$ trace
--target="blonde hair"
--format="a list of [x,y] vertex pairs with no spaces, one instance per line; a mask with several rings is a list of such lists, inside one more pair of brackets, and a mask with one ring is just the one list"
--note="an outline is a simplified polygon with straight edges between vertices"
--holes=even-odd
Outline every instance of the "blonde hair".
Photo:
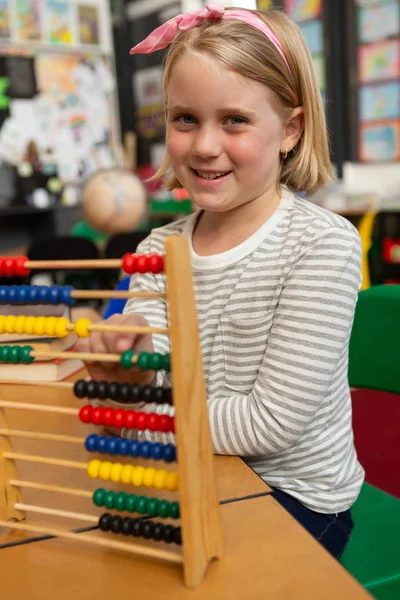
[[[296,147],[288,154],[287,158],[281,157],[279,175],[279,183],[283,184],[293,191],[313,194],[335,177],[330,160],[325,117],[321,98],[311,57],[304,39],[298,27],[281,10],[273,9],[265,12],[251,11],[260,17],[270,28],[280,42],[290,67],[290,74],[284,61],[275,47],[261,31],[243,22],[229,19],[207,20],[190,30],[180,32],[171,44],[165,60],[163,81],[165,108],[168,101],[167,91],[172,69],[179,59],[188,51],[207,53],[231,70],[263,84],[271,91],[275,100],[276,109],[283,123],[287,122],[294,108],[302,106],[304,110],[304,129]],[[159,178],[167,173],[171,165],[167,153],[163,162],[153,179]],[[169,190],[182,186],[173,173],[165,182]]]

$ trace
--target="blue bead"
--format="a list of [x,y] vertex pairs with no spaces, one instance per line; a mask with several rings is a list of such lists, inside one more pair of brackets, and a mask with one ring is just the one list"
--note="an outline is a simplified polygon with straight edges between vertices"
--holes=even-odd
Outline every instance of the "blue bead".
[[146,441],[142,442],[140,450],[140,456],[145,459],[147,459],[150,457],[151,449],[151,443]]
[[39,294],[39,286],[30,286],[28,294],[28,302],[31,304],[38,304],[39,302],[38,298]]
[[130,441],[126,439],[120,439],[119,442],[119,454],[123,456],[127,456],[129,455],[130,447]]
[[62,303],[66,305],[70,305],[74,304],[75,300],[75,299],[71,297],[71,292],[73,291],[73,287],[71,286],[63,286],[62,289],[60,296],[60,303]]
[[2,285],[0,287],[0,303],[3,304],[7,304],[8,302],[8,286]]
[[85,446],[86,450],[90,452],[94,452],[97,450],[97,446],[98,436],[95,434],[91,434],[86,438],[85,442]]
[[13,285],[10,285],[8,289],[7,299],[9,304],[16,304],[18,295],[17,286]]
[[153,443],[151,449],[151,458],[155,460],[160,460],[162,457],[163,445],[160,443]]
[[115,437],[108,437],[106,438],[107,442],[106,447],[108,453],[112,455],[119,453],[119,444],[120,442],[119,438]]
[[108,437],[106,436],[100,436],[98,437],[97,448],[98,452],[103,453],[107,452],[107,447]]
[[172,462],[176,460],[176,447],[172,444],[166,444],[163,449],[163,460],[166,462]]
[[141,444],[142,443],[137,440],[132,440],[130,443],[130,456],[136,458],[139,456]]
[[48,300],[50,304],[55,305],[59,304],[62,291],[62,287],[57,285],[53,285],[49,287],[48,292]]
[[39,287],[38,296],[38,302],[42,304],[47,304],[49,300],[48,299],[48,293],[49,287],[47,286],[41,286]]
[[29,286],[25,285],[20,285],[22,286],[18,286],[17,299],[18,303],[23,304],[27,304],[29,295]]

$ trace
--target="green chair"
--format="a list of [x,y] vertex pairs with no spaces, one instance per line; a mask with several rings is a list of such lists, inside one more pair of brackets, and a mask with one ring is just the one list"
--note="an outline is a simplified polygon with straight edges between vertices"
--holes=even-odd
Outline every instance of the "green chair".
[[[400,600],[400,500],[370,485],[365,483],[353,508],[353,514],[356,525],[351,539],[341,559],[343,565],[377,600]],[[349,380],[351,386],[385,391],[400,394],[400,285],[387,286],[382,285],[360,291],[350,343],[349,358]],[[393,477],[399,477],[400,473],[393,473]]]

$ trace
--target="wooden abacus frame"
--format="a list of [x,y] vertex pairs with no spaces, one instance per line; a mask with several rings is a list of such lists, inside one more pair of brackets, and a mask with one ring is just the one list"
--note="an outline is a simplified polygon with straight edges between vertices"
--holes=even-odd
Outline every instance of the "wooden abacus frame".
[[[14,458],[7,458],[8,454],[13,455],[9,437],[0,434],[0,527],[45,533],[111,548],[127,550],[143,556],[183,563],[185,584],[193,589],[203,581],[209,562],[215,558],[221,558],[223,553],[222,532],[214,471],[213,456],[206,398],[206,390],[202,364],[197,315],[187,241],[182,236],[171,236],[166,239],[165,250],[165,268],[171,354],[173,404],[175,408],[176,440],[180,486],[180,506],[183,547],[183,556],[166,551],[128,543],[110,540],[108,536],[102,537],[86,534],[77,536],[74,532],[42,527],[27,523],[21,523],[25,518],[24,512],[15,507],[23,504],[21,488],[10,485],[10,480],[18,479]],[[0,428],[7,431],[7,422],[3,411],[0,406]]]

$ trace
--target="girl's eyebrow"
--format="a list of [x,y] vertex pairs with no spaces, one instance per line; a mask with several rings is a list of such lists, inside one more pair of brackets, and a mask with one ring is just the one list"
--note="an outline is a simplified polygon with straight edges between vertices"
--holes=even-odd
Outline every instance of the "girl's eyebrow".
[[[228,107],[230,106],[219,109],[217,112],[222,115],[227,114],[231,114],[235,115],[238,114],[242,114],[253,118],[257,116],[256,112],[241,107],[235,106]],[[189,113],[194,112],[193,108],[183,105],[176,104],[176,105],[167,106],[169,111],[178,112],[185,112]]]

